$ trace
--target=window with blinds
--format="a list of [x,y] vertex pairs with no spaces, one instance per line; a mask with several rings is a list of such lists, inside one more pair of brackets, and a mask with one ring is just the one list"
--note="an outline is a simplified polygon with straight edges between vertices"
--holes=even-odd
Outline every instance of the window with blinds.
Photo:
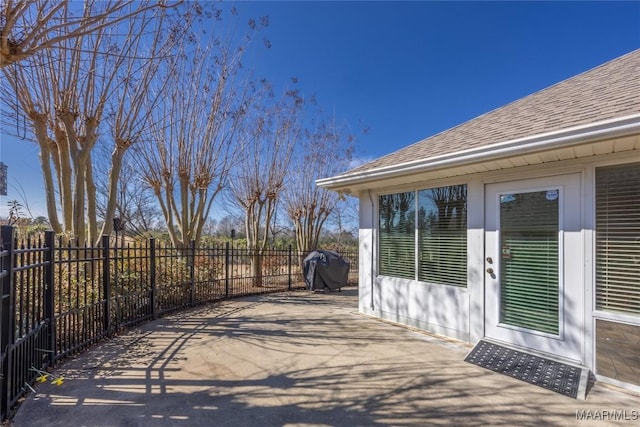
[[379,274],[394,277],[415,279],[415,191],[379,196],[379,245],[378,249],[379,269]]
[[465,287],[467,283],[467,185],[457,185],[423,190],[418,192],[418,232],[419,256],[418,279],[425,282]]
[[459,185],[379,196],[379,239],[378,254],[379,274],[389,276],[464,287],[467,283],[467,185]]
[[558,335],[559,328],[559,190],[500,195],[500,246],[501,250],[500,271],[500,322],[506,324]]
[[596,172],[596,309],[601,310],[640,315],[640,162],[635,164],[598,168]]

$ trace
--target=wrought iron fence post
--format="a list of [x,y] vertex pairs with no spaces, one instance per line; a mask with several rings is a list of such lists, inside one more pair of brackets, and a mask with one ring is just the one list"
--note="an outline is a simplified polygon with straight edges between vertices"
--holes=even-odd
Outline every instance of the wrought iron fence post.
[[229,299],[229,264],[230,260],[229,247],[230,246],[228,241],[226,242],[225,243],[225,298]]
[[195,270],[196,248],[196,241],[191,239],[190,246],[191,250],[190,275],[190,288],[189,305],[192,306],[194,305],[195,297]]
[[110,236],[104,234],[102,237],[103,265],[103,290],[104,306],[103,329],[106,335],[110,335],[110,328],[111,302],[110,297],[111,293],[110,274],[111,271],[110,266]]
[[14,264],[13,260],[14,230],[12,226],[1,226],[2,256],[2,268],[1,272],[2,278],[2,301],[0,305],[0,321],[1,325],[0,348],[2,352],[6,351],[8,344],[13,343],[15,332],[15,325],[11,325],[15,322],[15,316],[12,316],[12,312],[15,306],[14,301],[15,295],[13,287],[13,283],[14,275],[13,270]]
[[54,232],[50,230],[45,232],[45,245],[46,249],[44,253],[44,305],[44,316],[48,326],[47,330],[48,360],[49,366],[54,366],[56,358],[56,328],[54,310],[54,283],[55,241]]
[[15,335],[15,295],[13,283],[14,277],[14,256],[13,252],[14,248],[14,230],[12,226],[2,226],[0,232],[2,246],[0,252],[1,301],[0,306],[0,392],[1,396],[0,407],[0,419],[4,419],[8,415],[10,397],[9,392],[11,385],[9,372],[11,363],[12,352],[8,351],[10,346],[14,343]]
[[157,318],[156,305],[157,294],[156,293],[156,251],[155,238],[149,238],[150,252],[150,275],[151,289],[151,293],[150,297],[151,301],[152,318],[155,319]]
[[115,323],[113,326],[115,332],[119,331],[121,318],[120,303],[121,297],[120,299],[121,292],[119,282],[119,249],[120,245],[118,240],[118,236],[119,226],[118,227],[114,227],[116,236],[114,247],[114,281],[112,290],[113,290],[115,309]]
[[292,247],[290,244],[288,247],[288,290],[291,291],[292,287]]

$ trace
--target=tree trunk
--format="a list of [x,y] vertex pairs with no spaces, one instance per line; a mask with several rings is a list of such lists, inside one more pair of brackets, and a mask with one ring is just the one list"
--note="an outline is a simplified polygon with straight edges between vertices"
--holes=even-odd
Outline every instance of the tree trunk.
[[56,137],[57,148],[53,155],[56,156],[55,162],[59,169],[58,174],[60,197],[62,212],[64,231],[66,233],[72,233],[73,213],[72,184],[72,176],[73,176],[71,164],[69,157],[69,143],[66,133],[60,130],[55,131]]
[[[109,182],[107,202],[104,221],[100,235],[110,235],[113,229],[113,219],[115,215],[117,196],[118,178],[120,175],[125,149],[116,140],[116,147],[112,153],[111,160],[111,169],[109,173]],[[96,236],[95,239],[100,239],[100,236]]]
[[46,126],[46,115],[38,114],[32,111],[30,115],[34,123],[36,138],[40,148],[40,161],[45,187],[46,206],[50,224],[55,234],[62,233],[63,230],[58,218],[58,213],[56,205],[55,192],[55,186],[53,180],[53,176],[50,164],[52,158],[52,154],[49,146],[50,142],[47,135]]
[[261,251],[253,251],[251,255],[250,269],[253,282],[254,286],[259,287],[263,287],[263,279],[262,275],[263,265],[262,266],[263,257]]
[[86,181],[87,203],[88,235],[88,243],[92,246],[98,246],[101,240],[101,236],[98,236],[96,199],[96,188],[93,176],[93,168],[91,159],[87,162]]

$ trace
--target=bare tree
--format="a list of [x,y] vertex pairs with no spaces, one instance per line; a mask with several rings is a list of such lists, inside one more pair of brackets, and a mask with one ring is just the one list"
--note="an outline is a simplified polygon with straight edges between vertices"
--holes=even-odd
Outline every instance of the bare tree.
[[233,231],[237,238],[244,238],[244,233],[240,233],[244,223],[242,218],[231,214],[229,214],[220,219],[217,226],[216,235],[219,237],[231,237]]
[[[163,219],[154,194],[151,189],[144,181],[138,168],[131,162],[125,161],[120,172],[115,199],[116,207],[113,218],[117,217],[125,227],[123,234],[134,236],[149,237],[150,233],[156,230],[158,225]],[[99,217],[106,218],[106,210],[109,201],[114,198],[109,195],[110,185],[108,179],[96,179],[97,195],[97,208]],[[100,171],[104,176],[108,176],[108,171]],[[105,157],[109,159],[108,152]]]
[[335,121],[319,123],[313,130],[306,132],[303,143],[299,146],[291,166],[291,174],[284,193],[284,202],[287,213],[294,225],[297,248],[300,260],[310,251],[317,248],[321,232],[326,220],[336,207],[343,195],[318,187],[315,183],[316,179],[325,178],[345,169],[349,163],[353,152],[354,138],[336,127]]
[[[341,247],[343,243],[343,237],[347,237],[349,241],[349,237],[358,232],[358,200],[354,197],[342,197],[339,201],[336,207],[328,218],[327,222],[334,225],[337,230],[337,237],[335,243],[337,247]],[[324,238],[321,234],[320,239]]]
[[[146,112],[139,106],[147,104],[146,91],[157,70],[156,58],[163,56],[174,34],[163,27],[165,9],[148,9],[135,13],[136,18],[127,21],[118,26],[100,26],[92,33],[59,41],[57,49],[40,50],[17,66],[2,69],[16,97],[16,102],[11,108],[15,114],[25,113],[31,123],[34,136],[40,148],[40,159],[45,185],[48,216],[53,229],[76,238],[79,244],[98,243],[100,234],[109,234],[115,205],[116,186],[124,152],[139,139]],[[106,218],[102,230],[98,230],[96,203],[96,190],[93,168],[92,153],[98,142],[105,113],[113,110],[113,151],[109,185],[109,199],[106,205]],[[95,14],[87,4],[83,16],[89,18]],[[125,15],[135,14],[131,9],[126,9]],[[57,215],[59,207],[62,218]]]
[[182,46],[163,92],[163,101],[156,108],[148,143],[136,151],[146,181],[153,189],[167,224],[168,231],[173,245],[179,248],[187,248],[191,241],[199,241],[214,200],[226,184],[232,165],[236,158],[238,148],[235,139],[244,119],[250,100],[251,90],[247,80],[243,75],[240,60],[244,51],[246,40],[239,45],[215,38],[207,46],[193,45],[189,40]]
[[0,5],[1,14],[0,21],[0,69],[25,59],[44,49],[61,46],[62,42],[96,32],[104,28],[135,16],[140,13],[156,7],[168,7],[164,2],[130,0],[108,1],[84,0],[84,9],[81,3],[67,0],[1,0]]
[[228,184],[233,201],[244,213],[248,249],[252,250],[251,265],[251,274],[257,286],[261,285],[262,274],[261,263],[263,253],[267,246],[269,232],[272,227],[278,201],[282,192],[291,157],[300,132],[300,127],[298,122],[303,101],[296,90],[288,90],[281,99],[274,100],[268,83],[262,81],[267,98],[255,112],[248,124],[247,132],[243,134],[244,140],[242,157],[233,173],[233,177]]
[[203,227],[203,236],[213,236],[215,233],[218,227],[218,220],[217,220],[213,218],[209,218],[205,221],[205,225]]

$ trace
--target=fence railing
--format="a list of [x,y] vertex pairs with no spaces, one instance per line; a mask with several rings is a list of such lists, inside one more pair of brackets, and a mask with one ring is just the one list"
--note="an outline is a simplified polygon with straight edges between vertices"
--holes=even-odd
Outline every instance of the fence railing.
[[[172,312],[203,304],[241,296],[301,289],[305,287],[300,268],[302,255],[290,248],[272,249],[260,252],[234,247],[228,243],[219,246],[175,248],[160,244],[153,239],[116,247],[108,236],[104,236],[100,247],[81,247],[56,241],[53,232],[46,232],[43,239],[17,241],[12,227],[2,225],[0,245],[0,282],[1,286],[0,321],[0,420],[6,419],[21,398],[31,390],[31,386],[41,371],[53,366],[59,360],[82,351],[95,343],[123,330]],[[350,262],[349,282],[357,282],[358,252],[343,252],[342,256]]]

